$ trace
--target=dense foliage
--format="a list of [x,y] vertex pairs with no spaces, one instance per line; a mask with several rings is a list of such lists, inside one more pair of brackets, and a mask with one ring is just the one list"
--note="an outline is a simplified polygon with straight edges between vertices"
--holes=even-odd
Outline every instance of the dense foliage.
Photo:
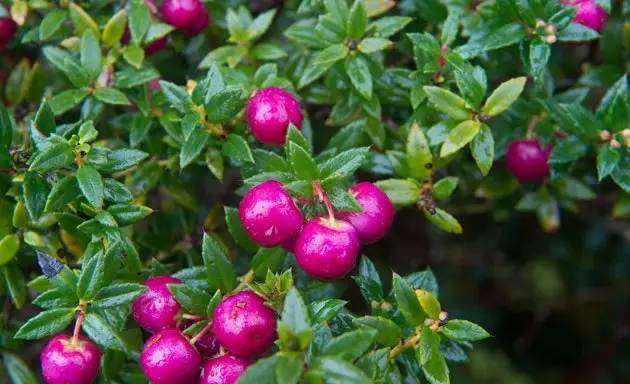
[[[577,213],[580,202],[613,191],[615,217],[630,217],[630,116],[626,70],[628,31],[616,21],[630,12],[629,2],[532,0],[463,1],[311,0],[272,2],[173,0],[102,0],[80,1],[14,0],[0,11],[0,45],[3,105],[0,109],[0,294],[6,296],[1,347],[4,375],[16,383],[93,382],[132,383],[218,383],[379,383],[450,382],[448,363],[464,362],[474,343],[490,336],[480,325],[448,315],[448,302],[440,303],[437,279],[431,269],[394,274],[377,268],[361,251],[363,245],[380,241],[391,228],[395,209],[416,209],[437,229],[458,235],[467,229],[457,220],[457,208],[483,206],[500,222],[520,211],[533,213],[546,233],[559,230],[562,211]],[[19,356],[25,340],[47,339],[39,367],[29,367]],[[360,290],[365,305],[344,301],[344,291],[353,284]],[[29,301],[42,309],[36,313],[23,311]]]

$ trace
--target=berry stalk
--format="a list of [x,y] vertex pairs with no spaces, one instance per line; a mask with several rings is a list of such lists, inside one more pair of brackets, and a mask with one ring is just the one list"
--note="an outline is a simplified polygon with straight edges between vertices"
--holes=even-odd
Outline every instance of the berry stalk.
[[328,212],[330,222],[334,222],[335,221],[335,217],[334,210],[330,201],[324,190],[322,188],[318,181],[314,181],[313,183],[313,187],[315,190],[318,196],[320,202],[321,202],[325,205]]
[[85,314],[85,313],[82,308],[78,310],[79,312],[75,325],[74,331],[73,332],[73,336],[71,340],[71,345],[76,346],[78,343],[79,339],[79,335],[81,327]]
[[209,321],[207,325],[202,329],[191,339],[190,340],[190,344],[193,345],[211,329],[212,325],[212,321]]

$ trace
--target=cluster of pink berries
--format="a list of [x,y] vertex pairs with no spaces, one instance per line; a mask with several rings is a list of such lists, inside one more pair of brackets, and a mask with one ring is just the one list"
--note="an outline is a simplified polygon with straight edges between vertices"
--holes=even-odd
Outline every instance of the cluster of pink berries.
[[265,247],[281,246],[295,254],[298,265],[307,273],[318,279],[327,280],[342,278],[354,268],[361,244],[375,242],[385,236],[392,224],[395,210],[393,205],[385,193],[373,184],[365,182],[353,186],[349,191],[363,208],[362,212],[340,212],[335,216],[327,199],[315,181],[314,185],[329,210],[329,217],[316,217],[304,224],[304,219],[301,211],[285,188],[278,181],[267,181],[251,189],[243,198],[239,207],[239,217],[247,234],[258,244]]
[[[207,27],[209,23],[210,17],[208,10],[199,0],[164,0],[160,9],[162,18],[164,22],[178,29],[181,29],[187,37],[193,37],[202,33]],[[148,56],[156,53],[162,49],[167,43],[167,37],[165,36],[152,42],[145,47],[145,54]],[[122,39],[122,44],[128,44],[130,40],[130,33],[128,27],[124,31]],[[145,4],[152,9],[156,9],[152,0],[145,0]]]
[[[152,384],[234,384],[256,357],[268,351],[276,338],[276,313],[266,306],[263,299],[252,291],[242,291],[227,297],[218,305],[210,322],[195,336],[190,338],[181,330],[204,318],[200,316],[182,314],[182,308],[169,291],[167,284],[182,284],[181,280],[168,276],[147,279],[144,284],[148,288],[132,305],[132,316],[143,329],[154,334],[145,343],[140,359],[142,370]],[[76,327],[74,339],[66,335],[58,335],[50,341],[41,354],[41,363],[44,379],[47,384],[90,384],[95,378],[100,367],[101,352],[91,340],[79,335]]]

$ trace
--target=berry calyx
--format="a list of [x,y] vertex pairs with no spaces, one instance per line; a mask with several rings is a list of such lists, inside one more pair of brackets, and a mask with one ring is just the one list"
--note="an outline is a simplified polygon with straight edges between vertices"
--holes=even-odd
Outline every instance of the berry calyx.
[[48,384],[89,384],[94,380],[98,373],[101,357],[101,352],[97,346],[89,339],[83,336],[78,336],[76,343],[72,344],[72,337],[67,335],[59,335],[51,339],[42,352],[40,357],[43,379]]
[[200,14],[202,6],[199,0],[164,0],[160,8],[163,21],[176,28],[185,29],[193,23]]
[[286,136],[289,124],[292,123],[296,128],[301,129],[303,117],[299,104],[295,97],[288,92],[280,88],[270,87],[258,91],[249,99],[246,110],[247,121],[253,136],[263,143],[270,145],[283,145],[286,140]]
[[204,364],[199,384],[234,384],[245,371],[250,364],[248,359],[233,356],[229,354],[207,360]]
[[291,197],[282,184],[276,181],[270,180],[251,189],[244,197],[239,206],[239,217],[247,234],[258,244],[265,247],[271,247],[279,245],[289,240],[299,231],[303,221],[302,213],[298,208]]
[[332,220],[322,217],[316,217],[304,225],[296,239],[294,252],[299,267],[310,275],[321,280],[329,280],[342,278],[354,268],[359,250],[361,245],[358,233],[352,225],[342,220]]
[[383,238],[390,229],[394,219],[395,209],[392,203],[384,192],[374,184],[367,182],[361,182],[348,190],[356,199],[363,209],[363,212],[339,212],[337,217],[351,224],[356,230],[362,243],[370,243],[375,242]]
[[276,338],[276,317],[274,311],[266,306],[264,300],[254,292],[248,291],[243,291],[227,297],[217,306],[213,316],[212,330],[221,346],[235,356],[246,357],[260,354],[270,348]]
[[146,343],[140,357],[140,364],[143,371],[152,384],[187,384],[191,382],[198,376],[202,361],[201,357],[197,351],[191,344],[186,336],[179,329],[167,329],[159,332],[150,337]]
[[597,5],[595,0],[566,0],[562,2],[568,5],[577,6],[578,8],[577,12],[572,22],[583,25],[598,32],[601,31],[608,17],[608,15],[602,8]]
[[517,179],[520,183],[533,182],[540,182],[547,178],[550,174],[550,168],[548,164],[548,159],[552,148],[549,146],[543,149],[537,140],[517,140],[510,143],[506,153],[506,161],[508,169]]
[[143,284],[149,288],[139,297],[134,302],[132,306],[132,314],[134,319],[141,327],[150,332],[155,332],[169,328],[175,328],[177,325],[177,317],[181,309],[180,305],[174,298],[168,289],[167,284],[181,284],[182,280],[169,276],[160,276],[146,280]]
[[11,17],[2,17],[0,20],[0,50],[6,48],[13,38],[17,30],[17,25]]
[[185,28],[184,32],[185,36],[189,37],[193,37],[198,35],[202,33],[207,27],[209,23],[210,17],[209,13],[206,7],[202,3],[200,10],[199,14],[198,14],[193,22]]

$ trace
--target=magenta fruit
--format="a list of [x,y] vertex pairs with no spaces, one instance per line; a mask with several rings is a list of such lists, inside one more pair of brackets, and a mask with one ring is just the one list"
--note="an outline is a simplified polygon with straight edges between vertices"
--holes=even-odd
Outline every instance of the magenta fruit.
[[537,140],[516,140],[509,144],[506,154],[506,161],[508,169],[517,179],[520,183],[531,182],[540,182],[547,178],[550,174],[550,169],[548,163],[548,159],[552,148],[549,146],[543,149]]
[[276,317],[274,311],[265,306],[263,298],[250,291],[243,291],[227,297],[218,305],[213,316],[212,330],[221,346],[236,356],[247,357],[259,354],[270,348],[276,337]]
[[10,43],[14,36],[17,31],[17,24],[9,17],[2,17],[0,20],[0,50],[4,49]]
[[270,87],[258,91],[252,96],[248,102],[246,111],[247,121],[253,136],[263,143],[270,145],[283,145],[286,139],[289,123],[293,123],[298,129],[301,129],[303,118],[299,104],[293,95],[286,91],[280,88]]
[[163,21],[176,28],[185,29],[192,24],[201,13],[201,8],[204,7],[199,0],[164,0],[160,8]]
[[239,206],[239,217],[247,234],[258,244],[265,247],[271,247],[279,245],[291,239],[299,230],[303,222],[303,216],[289,194],[279,182],[271,180],[263,183],[251,189],[244,197]]
[[181,309],[180,305],[174,298],[168,289],[166,284],[181,284],[182,280],[168,276],[161,276],[146,280],[143,284],[149,288],[135,300],[132,306],[132,314],[134,319],[141,327],[150,332],[155,332],[169,328],[175,328],[177,325],[177,317]]
[[166,329],[155,334],[148,339],[141,354],[140,360],[140,364],[143,371],[152,384],[188,384],[198,377],[199,371],[202,363],[202,359],[197,351],[190,343],[189,339],[179,329]]
[[47,384],[89,384],[94,380],[98,373],[100,365],[101,356],[101,352],[95,344],[89,339],[83,336],[79,336],[76,345],[72,345],[72,337],[67,335],[58,335],[51,339],[41,353],[41,363],[42,373],[44,380]]
[[609,15],[600,7],[596,4],[595,0],[571,0],[562,2],[566,4],[579,7],[573,21],[574,22],[583,25],[598,32],[601,31]]
[[342,278],[354,268],[361,244],[358,233],[352,225],[342,220],[332,220],[322,217],[317,217],[305,224],[296,239],[294,252],[300,268],[315,278],[322,280],[329,280]]
[[343,220],[351,224],[356,230],[362,243],[373,243],[383,238],[389,230],[393,222],[395,212],[395,208],[385,193],[379,188],[373,184],[368,182],[362,182],[352,187],[349,191],[356,199],[363,209],[363,212],[339,212],[338,217]]
[[191,24],[184,29],[184,34],[188,37],[192,37],[196,36],[200,34],[207,28],[209,23],[210,17],[209,13],[205,5],[202,5],[199,14]]
[[245,371],[250,364],[249,360],[229,355],[224,355],[222,356],[207,360],[204,364],[199,384],[234,384]]

